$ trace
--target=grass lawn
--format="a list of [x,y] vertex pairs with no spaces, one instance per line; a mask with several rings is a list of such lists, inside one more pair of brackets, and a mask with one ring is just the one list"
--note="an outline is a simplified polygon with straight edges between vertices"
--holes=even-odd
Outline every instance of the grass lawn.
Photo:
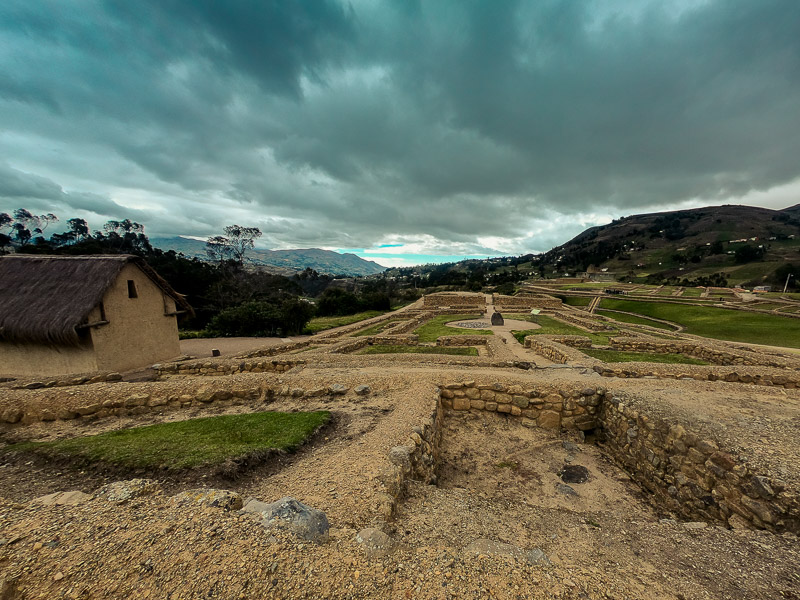
[[581,351],[588,355],[608,363],[621,362],[642,362],[683,364],[708,365],[708,362],[679,354],[664,354],[640,352],[627,352],[610,350],[592,349],[582,349]]
[[601,301],[601,307],[632,312],[645,316],[653,317],[678,323],[686,327],[685,332],[691,334],[718,339],[796,348],[800,348],[800,320],[777,315],[750,313],[742,311],[713,307],[608,299]]
[[380,333],[393,326],[403,319],[390,319],[390,320],[375,324],[369,327],[358,332],[353,334],[354,337],[376,335]]
[[81,462],[102,462],[130,468],[159,468],[163,466],[178,469],[221,464],[226,460],[269,449],[290,450],[297,448],[320,426],[329,421],[330,413],[326,411],[289,413],[266,412],[238,415],[227,415],[167,423],[109,432],[98,435],[46,442],[26,442],[10,445],[0,451],[28,451],[56,458],[67,458]]
[[564,304],[571,306],[588,306],[593,298],[589,297],[579,297],[565,296],[561,297]]
[[685,288],[682,294],[683,297],[700,297],[705,290],[705,288],[689,287],[690,288]]
[[444,323],[458,321],[462,321],[478,319],[482,315],[472,314],[462,314],[460,315],[443,315],[432,318],[413,332],[419,336],[419,342],[432,342],[441,336],[464,335],[492,335],[491,330],[475,329],[460,329],[448,327]]
[[562,322],[548,316],[542,315],[526,315],[526,320],[538,323],[541,327],[540,329],[520,331],[511,331],[515,338],[522,344],[526,335],[578,335],[590,338],[594,344],[609,344],[609,335],[613,335],[617,332],[613,332],[606,334],[590,333],[579,328]]
[[446,347],[424,346],[388,345],[371,345],[355,353],[358,354],[384,354],[407,353],[432,354],[461,355],[474,356],[478,356],[478,350],[474,347]]
[[386,314],[382,311],[374,311],[374,310],[343,316],[316,317],[310,320],[306,328],[306,332],[316,333],[333,328],[351,324],[384,314]]
[[666,324],[642,317],[620,313],[618,313],[602,310],[597,310],[596,314],[602,315],[613,319],[617,321],[634,324],[647,325],[671,331],[674,331],[674,328]]

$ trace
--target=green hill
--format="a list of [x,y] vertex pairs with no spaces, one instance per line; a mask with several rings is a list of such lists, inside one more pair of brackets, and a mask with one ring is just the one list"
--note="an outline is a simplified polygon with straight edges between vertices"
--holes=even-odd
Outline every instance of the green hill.
[[731,284],[776,283],[776,270],[787,264],[800,265],[800,205],[778,211],[756,207],[727,205],[669,212],[635,215],[616,220],[609,224],[588,229],[568,242],[555,248],[541,256],[540,265],[546,275],[602,270],[620,277],[642,280],[648,278],[656,281],[707,278],[717,273],[723,273]]

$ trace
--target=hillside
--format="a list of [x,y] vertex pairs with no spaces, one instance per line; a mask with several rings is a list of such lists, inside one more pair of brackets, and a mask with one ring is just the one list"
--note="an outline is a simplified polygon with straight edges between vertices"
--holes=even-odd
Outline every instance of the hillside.
[[[374,262],[365,260],[353,254],[347,253],[341,254],[336,252],[314,248],[307,249],[269,250],[255,248],[248,253],[248,257],[254,264],[266,266],[278,269],[282,272],[289,271],[293,272],[311,268],[321,273],[326,273],[338,275],[361,276],[376,274],[385,271],[383,267]],[[190,257],[206,259],[205,245],[204,241],[175,236],[170,238],[152,238],[150,241],[153,246],[166,250],[170,249]]]
[[540,265],[546,275],[607,269],[606,273],[637,279],[665,280],[672,278],[692,280],[723,272],[731,284],[768,282],[775,279],[775,271],[786,264],[800,264],[800,205],[777,211],[764,208],[732,205],[678,211],[635,215],[616,220],[607,225],[590,228],[566,243],[541,256]]

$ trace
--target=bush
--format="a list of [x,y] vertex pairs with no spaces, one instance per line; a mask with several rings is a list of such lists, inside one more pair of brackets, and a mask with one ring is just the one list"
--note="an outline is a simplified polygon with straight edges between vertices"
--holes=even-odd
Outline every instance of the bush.
[[369,310],[388,311],[391,307],[389,295],[382,292],[374,292],[365,294],[360,297],[353,293],[337,288],[328,288],[322,295],[317,303],[317,316],[341,316],[350,315]]
[[295,335],[301,332],[313,314],[313,307],[305,301],[293,299],[283,301],[280,306],[262,301],[251,301],[222,311],[212,319],[207,329],[215,335],[226,336],[269,337]]

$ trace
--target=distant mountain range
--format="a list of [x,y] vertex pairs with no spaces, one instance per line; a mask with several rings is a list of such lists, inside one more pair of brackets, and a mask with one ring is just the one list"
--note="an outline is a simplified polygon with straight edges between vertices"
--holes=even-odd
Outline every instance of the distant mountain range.
[[[361,276],[376,274],[384,271],[386,268],[374,262],[365,260],[351,253],[341,253],[315,248],[306,249],[266,250],[257,248],[248,252],[247,257],[254,264],[264,266],[285,274],[311,268],[319,272],[336,275]],[[196,257],[203,260],[207,259],[204,241],[177,236],[166,238],[150,238],[150,244],[163,250],[172,250],[182,253],[188,257]]]

